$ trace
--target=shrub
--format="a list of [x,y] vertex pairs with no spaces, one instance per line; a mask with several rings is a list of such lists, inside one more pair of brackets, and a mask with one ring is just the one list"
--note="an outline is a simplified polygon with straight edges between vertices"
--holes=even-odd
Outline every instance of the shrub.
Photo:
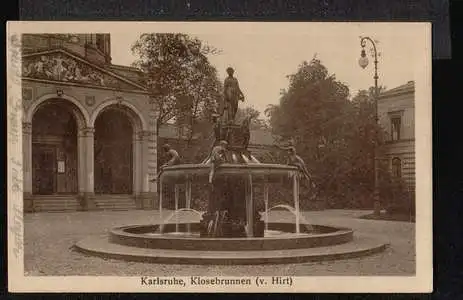
[[393,178],[390,173],[382,174],[382,179],[380,182],[380,200],[382,208],[386,210],[388,214],[398,214],[415,215],[415,194],[413,190],[410,190],[408,186],[403,179],[399,178]]

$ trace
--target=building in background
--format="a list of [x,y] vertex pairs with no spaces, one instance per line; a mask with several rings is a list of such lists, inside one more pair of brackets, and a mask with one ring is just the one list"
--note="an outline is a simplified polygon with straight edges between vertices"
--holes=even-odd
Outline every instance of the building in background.
[[23,118],[24,192],[25,211],[72,210],[106,208],[149,208],[153,206],[156,193],[156,185],[147,180],[155,176],[157,171],[154,108],[146,88],[140,82],[141,74],[133,68],[111,64],[110,34],[24,34],[22,38],[22,98],[24,110]]
[[378,112],[379,122],[381,126],[386,132],[385,143],[378,151],[379,160],[389,169],[393,177],[403,179],[412,192],[415,188],[415,115],[414,111],[415,105],[415,86],[413,80],[405,84],[381,93],[378,99]]

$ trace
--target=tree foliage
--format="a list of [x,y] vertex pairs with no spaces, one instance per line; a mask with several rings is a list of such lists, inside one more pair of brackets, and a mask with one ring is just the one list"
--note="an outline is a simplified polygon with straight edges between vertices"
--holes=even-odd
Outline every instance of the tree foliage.
[[137,58],[133,65],[143,72],[145,82],[156,104],[158,112],[158,127],[172,120],[179,124],[187,127],[190,134],[190,140],[193,135],[197,121],[208,117],[216,105],[216,102],[221,95],[222,87],[217,75],[217,70],[209,62],[208,55],[218,54],[218,50],[209,46],[199,39],[180,33],[154,33],[141,35],[132,47],[132,51]]
[[239,107],[236,115],[235,120],[238,122],[240,122],[246,118],[249,117],[251,118],[250,128],[253,129],[268,129],[268,125],[265,119],[260,118],[260,112],[252,106],[248,106],[243,108]]
[[144,82],[148,89],[155,104],[158,115],[156,119],[158,129],[164,124],[174,122],[179,129],[177,149],[185,162],[194,161],[200,156],[209,140],[212,126],[210,122],[211,114],[215,109],[217,102],[222,94],[222,84],[219,79],[216,68],[210,63],[208,57],[220,53],[220,51],[197,38],[181,33],[153,33],[149,34],[142,34],[132,47],[132,51],[137,58],[133,65],[144,73]]
[[371,196],[374,186],[374,148],[381,142],[378,138],[380,130],[375,121],[374,104],[368,91],[361,91],[351,100],[348,87],[336,79],[318,59],[314,58],[311,62],[302,62],[295,74],[288,76],[289,82],[289,87],[281,92],[279,104],[268,107],[265,112],[269,118],[272,130],[284,140],[294,140],[298,153],[305,161],[316,182],[319,196],[325,199],[333,206],[341,207],[352,206],[372,206]]

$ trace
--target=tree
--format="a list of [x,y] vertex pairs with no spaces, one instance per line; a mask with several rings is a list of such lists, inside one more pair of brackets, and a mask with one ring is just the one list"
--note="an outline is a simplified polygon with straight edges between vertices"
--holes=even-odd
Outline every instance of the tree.
[[132,47],[132,51],[137,58],[133,64],[144,74],[144,82],[148,88],[157,110],[157,136],[162,125],[173,121],[180,129],[179,139],[187,142],[181,144],[190,151],[182,151],[185,161],[189,160],[196,156],[196,152],[192,144],[193,139],[201,143],[201,139],[207,139],[208,132],[211,127],[210,121],[210,115],[217,105],[217,101],[222,93],[222,84],[218,78],[217,69],[208,61],[208,56],[220,53],[218,49],[210,46],[198,39],[185,34],[177,33],[154,33],[141,35]]
[[268,129],[268,125],[265,119],[259,118],[260,114],[260,112],[252,106],[248,106],[244,108],[238,108],[238,110],[235,119],[238,122],[240,122],[249,116],[251,119],[250,129]]
[[200,40],[181,33],[154,33],[141,35],[132,47],[132,51],[137,58],[133,65],[144,73],[144,82],[148,88],[156,105],[158,114],[157,121],[157,128],[172,120],[179,124],[188,128],[190,140],[193,135],[196,119],[207,117],[216,105],[216,100],[220,97],[222,88],[215,67],[210,64],[207,56],[219,53],[217,49],[209,46]]
[[374,150],[379,141],[379,130],[374,117],[374,103],[369,92],[361,90],[351,101],[348,86],[336,80],[335,74],[330,74],[325,66],[315,57],[310,63],[304,62],[300,65],[296,73],[289,76],[289,87],[281,92],[279,104],[268,106],[265,112],[269,118],[272,131],[284,140],[294,140],[298,152],[305,161],[317,184],[318,194],[330,202],[332,206],[341,207],[353,206],[366,207],[373,205],[371,197],[374,185]]
[[344,167],[345,143],[343,132],[346,128],[343,124],[347,113],[349,90],[347,86],[336,80],[335,75],[329,74],[327,68],[315,57],[310,63],[304,61],[298,68],[296,73],[288,76],[289,82],[289,87],[281,92],[279,104],[267,108],[266,113],[269,117],[272,129],[276,135],[280,136],[285,140],[294,139],[298,152],[304,160],[316,179],[319,191],[325,191],[334,190],[331,183],[338,173],[333,171],[340,171]]

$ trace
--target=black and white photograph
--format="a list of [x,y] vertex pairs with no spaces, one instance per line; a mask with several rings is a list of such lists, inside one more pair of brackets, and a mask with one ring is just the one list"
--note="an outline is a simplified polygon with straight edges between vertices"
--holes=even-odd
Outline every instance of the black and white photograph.
[[9,22],[7,52],[8,223],[9,291],[87,292],[432,292],[431,25],[427,23],[372,23],[109,22]]

